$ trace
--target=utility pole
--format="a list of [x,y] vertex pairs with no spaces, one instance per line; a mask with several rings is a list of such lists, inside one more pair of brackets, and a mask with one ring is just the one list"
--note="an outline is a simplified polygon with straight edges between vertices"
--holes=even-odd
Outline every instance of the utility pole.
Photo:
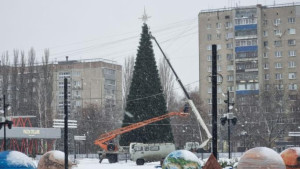
[[212,145],[213,155],[214,155],[216,159],[218,159],[217,144],[217,107],[217,46],[218,45],[214,44],[212,46]]
[[[228,147],[229,159],[231,159],[231,149],[230,134],[230,120],[231,119],[227,118],[228,124]],[[229,90],[227,90],[227,113],[231,112],[230,111],[230,107],[229,109],[230,105]]]
[[235,125],[237,121],[237,118],[232,114],[234,113],[230,113],[230,109],[232,109],[231,105],[232,107],[234,104],[235,103],[230,103],[229,90],[227,90],[227,100],[224,100],[225,103],[227,103],[227,114],[224,114],[224,116],[220,118],[221,124],[225,126],[226,120],[228,124],[228,155],[230,160],[231,158],[231,150],[230,133],[231,133],[230,128],[230,123],[232,122],[233,125]]
[[[3,106],[4,118],[5,123],[6,122],[6,106],[7,106],[5,102],[5,95],[3,95]],[[3,128],[4,126],[4,141],[3,139],[4,147],[4,151],[6,151],[7,150],[6,145],[6,125],[4,122]]]
[[65,169],[68,169],[68,82],[67,78],[64,78],[64,116],[65,114],[64,121],[64,144],[65,160]]
[[[10,104],[6,104],[6,102],[5,95],[3,95],[3,114],[4,114],[2,119],[1,120],[0,125],[0,129],[1,129],[3,125],[4,129],[4,134],[3,143],[4,151],[8,150],[7,149],[6,142],[6,124],[10,130],[12,127],[13,122],[12,121],[7,119],[6,116],[6,110],[9,105]],[[2,100],[1,98],[0,100]]]

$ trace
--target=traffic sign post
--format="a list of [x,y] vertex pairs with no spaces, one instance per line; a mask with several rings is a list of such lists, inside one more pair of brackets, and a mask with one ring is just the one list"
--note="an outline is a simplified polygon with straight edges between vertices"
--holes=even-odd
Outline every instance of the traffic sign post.
[[[75,151],[74,156],[74,161],[76,158],[76,141],[85,141],[86,140],[86,136],[84,135],[82,136],[74,136],[74,145],[75,149],[74,153]],[[80,150],[80,147],[79,148]]]
[[[64,128],[64,119],[54,119],[53,122],[53,127],[56,128]],[[68,120],[68,128],[77,128],[77,120]]]
[[74,140],[79,141],[85,141],[86,140],[86,136],[84,135],[82,136],[74,136]]

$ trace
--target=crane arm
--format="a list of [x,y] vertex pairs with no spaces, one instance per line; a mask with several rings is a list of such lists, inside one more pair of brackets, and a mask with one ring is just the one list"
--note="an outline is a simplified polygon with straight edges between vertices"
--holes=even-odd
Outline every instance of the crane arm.
[[172,112],[156,117],[140,122],[129,125],[125,127],[119,128],[109,132],[103,134],[96,140],[95,140],[94,144],[98,145],[103,149],[107,151],[107,142],[113,139],[119,135],[129,132],[136,129],[161,120],[174,116],[182,116],[184,117],[189,115],[188,113],[178,112]]
[[192,109],[192,111],[195,115],[199,123],[203,128],[205,131],[207,135],[208,139],[203,142],[200,146],[201,148],[205,146],[212,137],[212,136],[203,120],[195,105],[194,104],[184,86],[178,76],[174,69],[169,60],[166,56],[164,52],[157,41],[155,37],[150,33],[150,36],[155,42],[159,48],[168,64],[170,67],[176,78],[176,79],[181,87],[187,99],[189,104]]

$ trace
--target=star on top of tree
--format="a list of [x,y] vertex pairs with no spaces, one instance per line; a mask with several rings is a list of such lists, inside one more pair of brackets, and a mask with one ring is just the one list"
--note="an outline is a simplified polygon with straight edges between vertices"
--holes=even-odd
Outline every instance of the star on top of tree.
[[145,6],[144,8],[144,13],[142,17],[140,18],[138,19],[141,19],[145,24],[150,17],[151,19],[151,16],[148,16],[146,13]]

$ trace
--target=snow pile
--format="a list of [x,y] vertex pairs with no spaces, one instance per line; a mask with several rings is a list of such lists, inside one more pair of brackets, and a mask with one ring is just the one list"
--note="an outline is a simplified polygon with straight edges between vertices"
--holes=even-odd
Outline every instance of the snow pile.
[[30,158],[26,155],[20,152],[16,151],[12,151],[8,153],[7,158],[7,163],[10,165],[19,166],[34,167],[34,168],[36,167],[34,163],[31,158]]
[[55,159],[60,160],[64,160],[65,159],[65,155],[64,152],[60,151],[59,151],[53,150],[55,151],[49,151],[53,153],[52,154],[54,158]]
[[[239,160],[237,159],[232,159],[224,158],[220,158],[219,157],[218,162],[220,165],[220,166],[224,168],[224,167],[226,168],[230,167],[228,168],[232,168],[232,166],[238,165],[235,163]],[[205,166],[206,161],[207,163],[208,158],[204,159],[203,160],[203,166]]]

